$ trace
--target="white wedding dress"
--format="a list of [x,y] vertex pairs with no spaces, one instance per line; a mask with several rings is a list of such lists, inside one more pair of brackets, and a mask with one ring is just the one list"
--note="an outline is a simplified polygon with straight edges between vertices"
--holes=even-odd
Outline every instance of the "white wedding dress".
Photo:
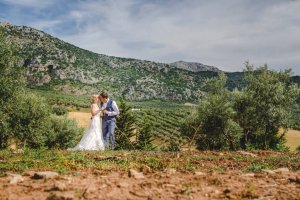
[[105,148],[102,131],[102,124],[100,118],[100,112],[97,112],[99,113],[92,117],[88,128],[81,139],[79,143],[73,148],[69,148],[68,150],[71,151],[77,151],[96,150],[104,150]]

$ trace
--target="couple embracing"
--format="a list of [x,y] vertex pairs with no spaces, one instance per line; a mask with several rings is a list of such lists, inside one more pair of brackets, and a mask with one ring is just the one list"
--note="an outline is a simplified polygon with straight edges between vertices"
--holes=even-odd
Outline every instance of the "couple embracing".
[[91,98],[91,111],[92,117],[89,126],[87,130],[84,134],[79,143],[73,148],[67,149],[70,150],[114,150],[115,144],[115,140],[114,133],[116,125],[116,117],[119,113],[118,107],[115,101],[110,98],[109,97],[107,92],[103,91],[99,95],[93,95]]

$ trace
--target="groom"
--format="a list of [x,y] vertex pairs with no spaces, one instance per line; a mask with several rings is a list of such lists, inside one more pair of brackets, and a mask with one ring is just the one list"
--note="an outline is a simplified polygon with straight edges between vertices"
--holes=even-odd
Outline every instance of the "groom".
[[109,98],[109,96],[107,92],[106,91],[102,91],[99,96],[99,99],[101,103],[100,106],[103,111],[102,120],[102,128],[103,136],[106,148],[107,149],[109,149],[114,150],[115,144],[115,140],[114,133],[116,125],[116,117],[119,113],[119,110],[117,105],[116,102]]

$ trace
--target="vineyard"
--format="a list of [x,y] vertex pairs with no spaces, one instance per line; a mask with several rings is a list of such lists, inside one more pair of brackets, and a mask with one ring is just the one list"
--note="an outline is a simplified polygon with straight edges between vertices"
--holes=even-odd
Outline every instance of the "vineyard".
[[[156,146],[160,149],[164,148],[172,142],[176,142],[177,144],[182,145],[189,143],[180,133],[180,126],[188,116],[195,114],[197,107],[193,104],[182,104],[157,100],[158,101],[130,102],[125,102],[132,107],[133,114],[136,115],[137,125],[139,127],[141,126],[145,117],[149,119],[153,125],[153,131]],[[45,98],[49,105],[54,106],[60,106],[67,107],[69,111],[73,112],[88,113],[89,111],[90,97],[86,95],[75,95],[65,94],[59,91],[41,90],[35,90],[31,89],[32,92],[36,93]],[[295,124],[287,134],[287,146],[293,151],[296,149],[300,142],[299,124],[300,114],[299,108],[294,110],[294,118]],[[77,115],[74,119],[81,123],[82,119],[78,119]],[[86,129],[87,124],[83,123],[81,126]],[[78,118],[86,117],[83,113],[83,116]],[[82,120],[87,122],[86,120]]]
[[[138,127],[142,124],[145,117],[150,120],[153,125],[155,141],[156,145],[162,147],[167,144],[171,141],[175,141],[182,144],[187,141],[180,135],[180,126],[182,122],[186,119],[186,117],[194,112],[195,108],[192,104],[188,106],[186,105],[161,101],[157,101],[133,102],[127,102],[132,108],[133,115],[136,115],[137,125]],[[90,97],[85,95],[79,96],[64,94],[59,92],[43,90],[31,90],[45,98],[50,105],[57,105],[64,106],[68,107],[70,111],[89,112],[89,101]]]

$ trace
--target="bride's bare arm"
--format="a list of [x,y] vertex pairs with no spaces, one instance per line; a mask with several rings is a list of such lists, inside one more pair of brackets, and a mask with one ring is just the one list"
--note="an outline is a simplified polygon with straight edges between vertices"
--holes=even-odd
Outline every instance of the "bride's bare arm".
[[98,114],[100,111],[101,113],[101,109],[99,109],[99,108],[96,104],[92,104],[91,107],[91,112],[92,116],[94,116]]

